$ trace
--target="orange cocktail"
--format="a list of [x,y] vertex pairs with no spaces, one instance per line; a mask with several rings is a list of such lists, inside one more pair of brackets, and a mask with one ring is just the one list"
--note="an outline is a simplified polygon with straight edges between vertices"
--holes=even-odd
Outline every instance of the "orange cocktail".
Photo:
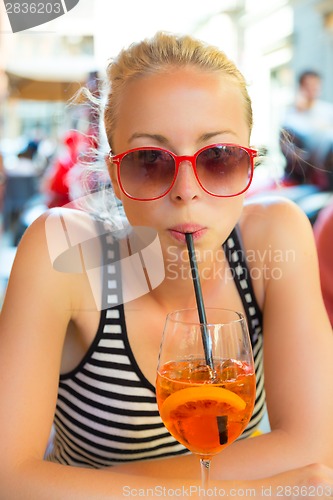
[[229,359],[219,361],[215,360],[213,373],[203,360],[170,361],[160,367],[157,374],[156,389],[157,399],[160,415],[166,427],[175,438],[191,451],[203,457],[208,457],[218,453],[232,442],[242,433],[250,419],[253,410],[255,394],[255,377],[252,366],[242,361]]

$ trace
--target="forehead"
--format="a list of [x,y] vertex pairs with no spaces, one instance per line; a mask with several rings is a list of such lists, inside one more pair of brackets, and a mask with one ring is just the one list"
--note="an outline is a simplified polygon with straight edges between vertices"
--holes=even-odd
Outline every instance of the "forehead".
[[170,96],[173,100],[179,98],[184,99],[196,95],[203,98],[207,101],[209,98],[214,99],[218,99],[232,93],[240,99],[241,93],[238,83],[235,78],[220,72],[205,71],[194,67],[171,67],[158,73],[146,74],[133,79],[125,85],[119,100],[119,105],[126,104],[129,100],[133,105],[133,101],[139,97],[149,101],[158,100],[159,98],[166,99]]
[[125,86],[118,102],[117,124],[114,137],[136,133],[138,128],[173,136],[176,133],[184,134],[197,131],[201,133],[210,129],[233,128],[245,130],[248,139],[249,129],[246,119],[246,106],[239,85],[235,79],[218,72],[205,71],[190,67],[184,68],[170,68],[170,71],[147,75],[134,79]]

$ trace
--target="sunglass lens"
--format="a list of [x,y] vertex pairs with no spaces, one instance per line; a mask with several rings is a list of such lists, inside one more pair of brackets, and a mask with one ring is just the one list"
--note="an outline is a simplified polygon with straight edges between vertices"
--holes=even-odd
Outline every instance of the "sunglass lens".
[[173,158],[167,151],[156,149],[143,149],[141,150],[133,151],[124,156],[121,162],[120,169],[120,175],[123,188],[128,195],[135,198],[145,200],[153,199],[164,195],[170,187],[173,181],[175,174],[175,162]]
[[238,146],[218,145],[204,150],[198,155],[196,165],[198,178],[203,187],[212,194],[223,196],[229,196],[239,194],[247,188],[251,177],[251,160],[247,151]]

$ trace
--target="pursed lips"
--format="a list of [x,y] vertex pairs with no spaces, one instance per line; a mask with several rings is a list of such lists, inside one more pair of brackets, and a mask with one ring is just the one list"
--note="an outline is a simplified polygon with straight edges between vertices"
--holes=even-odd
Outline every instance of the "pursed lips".
[[172,237],[179,241],[184,242],[186,241],[185,236],[186,233],[190,233],[193,235],[193,239],[195,240],[201,238],[205,232],[206,232],[207,228],[201,225],[189,223],[184,223],[186,224],[182,224],[169,228],[168,230]]

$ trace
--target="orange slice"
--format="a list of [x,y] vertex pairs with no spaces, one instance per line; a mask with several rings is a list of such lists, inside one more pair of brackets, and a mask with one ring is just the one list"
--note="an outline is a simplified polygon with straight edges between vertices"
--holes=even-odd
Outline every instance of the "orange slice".
[[240,396],[229,390],[219,387],[214,387],[206,385],[203,385],[199,387],[192,387],[180,390],[168,396],[162,405],[160,411],[161,418],[166,421],[169,417],[171,412],[180,406],[193,402],[212,401],[219,403],[226,403],[238,410],[242,410],[246,407],[246,403]]

